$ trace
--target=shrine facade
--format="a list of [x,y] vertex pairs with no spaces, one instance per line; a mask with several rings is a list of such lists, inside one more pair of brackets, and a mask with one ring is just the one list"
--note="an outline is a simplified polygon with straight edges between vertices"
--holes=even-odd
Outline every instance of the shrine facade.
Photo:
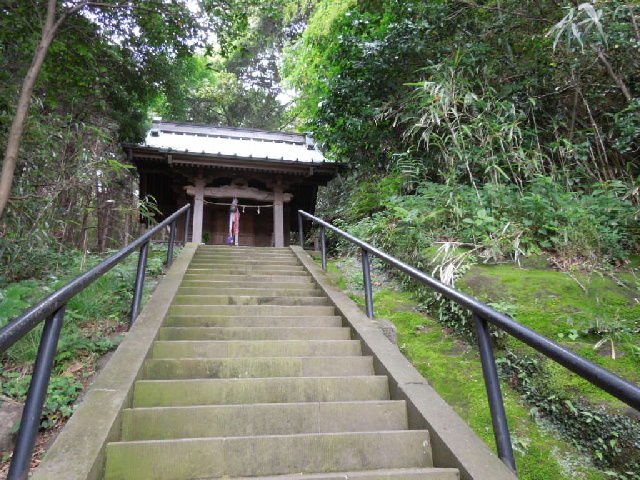
[[[189,238],[195,243],[226,244],[233,233],[230,226],[231,203],[237,204],[238,225],[237,238],[239,246],[289,246],[291,228],[297,228],[297,210],[314,213],[318,188],[336,176],[341,164],[326,161],[311,137],[298,134],[170,122],[166,122],[156,119],[143,144],[122,144],[129,162],[136,167],[140,177],[140,198],[153,197],[160,212],[158,220],[168,216],[187,203],[192,205],[192,222],[189,227]],[[181,224],[177,235],[185,235]]]

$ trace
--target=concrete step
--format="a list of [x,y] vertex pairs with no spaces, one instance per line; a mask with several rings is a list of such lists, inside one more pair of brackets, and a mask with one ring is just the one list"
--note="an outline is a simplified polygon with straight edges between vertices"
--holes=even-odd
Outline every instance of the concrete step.
[[[342,472],[311,474],[301,474],[270,476],[261,476],[259,480],[370,480],[460,480],[459,470],[451,468],[434,468],[408,468],[377,470]],[[255,477],[225,477],[225,480],[256,480]],[[205,478],[201,480],[214,480],[214,478]]]
[[358,340],[266,340],[264,341],[158,341],[154,343],[152,351],[152,358],[219,358],[285,356],[348,356],[361,354],[361,346]]
[[296,257],[286,256],[270,256],[266,257],[246,256],[248,257],[242,256],[233,257],[227,256],[197,256],[192,259],[191,265],[200,264],[206,265],[225,264],[243,265],[247,266],[254,265],[267,265],[300,266],[300,263]]
[[247,252],[255,252],[261,254],[267,254],[271,253],[278,254],[291,254],[291,249],[288,247],[262,247],[240,246],[218,245],[198,245],[197,254],[203,253],[220,252],[230,252],[234,253]]
[[[273,477],[260,477],[260,480],[370,480],[460,480],[460,474],[457,468],[437,468],[399,468],[380,470],[367,470],[359,472],[344,472],[324,473],[280,475]],[[255,480],[255,477],[225,477],[225,480]],[[204,478],[200,480],[215,480],[212,478]]]
[[174,297],[173,306],[190,305],[207,306],[230,305],[228,306],[243,305],[274,305],[297,306],[325,306],[330,305],[329,298],[316,296],[259,296],[215,295],[186,295],[179,293]]
[[260,277],[254,276],[252,281],[244,281],[248,277],[243,276],[239,276],[237,280],[229,280],[230,276],[223,276],[224,280],[212,280],[210,275],[202,279],[185,279],[182,283],[182,288],[201,288],[224,289],[260,289],[265,288],[290,291],[304,290],[311,291],[317,291],[315,284],[311,282],[310,278],[300,277],[295,277],[295,281],[291,281],[291,277],[284,277],[285,281],[272,281],[273,277],[266,276]]
[[196,255],[191,261],[190,266],[203,265],[207,266],[221,264],[229,264],[246,266],[257,265],[279,265],[286,266],[291,265],[300,266],[300,264],[296,257],[292,256],[270,257],[243,257],[233,258],[226,256],[202,256]]
[[404,478],[450,480],[457,478],[451,470],[433,469],[428,432],[408,430],[407,411],[404,401],[390,401],[387,377],[374,375],[373,358],[362,356],[360,342],[351,340],[351,329],[342,327],[342,319],[289,249],[275,250],[221,247],[199,248],[170,307],[170,309],[132,393],[132,407],[122,413],[122,441],[107,444],[106,480],[127,479],[179,480],[212,478],[323,475],[336,480],[357,471],[362,479]]
[[283,275],[239,274],[195,273],[186,273],[182,285],[185,286],[191,286],[191,282],[229,282],[240,283],[255,288],[255,286],[250,284],[259,284],[258,287],[265,285],[273,285],[282,283],[291,284],[304,285],[304,288],[308,288],[308,285],[314,285],[312,277],[305,275]]
[[187,271],[189,273],[206,272],[217,273],[228,272],[245,273],[253,273],[258,272],[264,274],[272,274],[270,273],[286,275],[296,272],[306,275],[308,274],[302,265],[267,265],[263,264],[249,265],[245,265],[230,263],[220,263],[213,265],[190,265]]
[[169,315],[188,316],[192,315],[233,316],[311,316],[315,315],[324,316],[331,316],[335,315],[335,310],[333,306],[301,306],[279,305],[224,305],[210,306],[188,305],[172,305],[169,310]]
[[363,402],[318,402],[273,404],[233,405],[125,409],[123,413],[122,441],[152,440],[158,440],[178,438],[225,437],[267,435],[288,435],[309,433],[362,432],[366,431],[407,430],[406,406],[404,401],[367,401]]
[[324,292],[309,284],[302,288],[293,289],[288,286],[279,288],[265,282],[265,284],[255,288],[240,286],[228,287],[230,286],[212,285],[201,287],[183,286],[178,289],[177,295],[188,295],[209,296],[224,295],[233,296],[288,297],[292,296],[313,297],[317,297],[324,296]]
[[305,480],[415,480],[460,480],[460,475],[458,470],[453,468],[441,468],[433,467],[431,468],[406,468],[344,472],[337,472],[314,474],[304,474],[300,473],[288,475],[263,476],[255,477],[199,477],[198,480]]
[[374,374],[372,358],[363,356],[343,357],[319,357],[264,357],[242,358],[212,359],[185,358],[163,359],[150,359],[145,362],[143,369],[143,378],[155,380],[213,378],[255,378],[278,377],[308,377],[365,376]]
[[149,480],[181,480],[192,478],[234,476],[257,476],[287,474],[307,471],[316,472],[327,472],[408,467],[428,467],[432,465],[429,435],[427,431],[388,431],[384,432],[346,433],[187,439],[111,443],[107,445],[106,479]]
[[311,316],[307,317],[285,316],[281,317],[277,316],[268,317],[242,316],[168,316],[164,322],[164,326],[169,327],[342,327],[342,318],[338,316]]
[[351,333],[349,328],[335,327],[313,327],[309,328],[299,327],[256,327],[250,328],[240,327],[236,328],[232,327],[162,327],[157,340],[312,340],[316,339],[329,340],[351,340]]
[[387,376],[354,376],[352,377],[289,377],[229,379],[165,380],[140,380],[134,385],[133,408],[206,405],[219,405],[265,403],[332,402],[374,400],[389,400],[388,381]]
[[237,277],[250,278],[251,276],[272,277],[283,277],[287,278],[291,281],[292,278],[302,277],[311,279],[306,271],[295,269],[284,268],[280,269],[255,269],[240,267],[228,267],[220,268],[217,267],[213,268],[205,268],[189,269],[187,273],[187,278],[192,275],[205,275],[210,277],[213,276],[224,276],[228,279],[229,276]]

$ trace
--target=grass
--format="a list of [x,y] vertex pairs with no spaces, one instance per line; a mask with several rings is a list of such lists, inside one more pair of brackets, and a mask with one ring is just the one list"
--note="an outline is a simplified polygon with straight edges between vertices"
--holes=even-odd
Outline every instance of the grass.
[[[398,330],[398,346],[436,390],[489,446],[495,450],[491,420],[479,357],[475,349],[442,327],[439,322],[420,311],[420,306],[411,294],[382,286],[394,285],[377,270],[373,279],[375,287],[374,300],[376,315],[393,321]],[[581,454],[576,447],[535,414],[507,384],[503,384],[503,395],[519,471],[519,477],[524,480],[567,479],[599,480],[612,477],[593,466],[588,458]],[[565,327],[549,320],[550,316],[571,306],[603,315],[611,310],[609,305],[603,306],[601,302],[580,303],[584,290],[567,275],[552,276],[543,274],[525,277],[526,288],[521,287],[522,273],[512,267],[489,267],[470,270],[468,274],[473,280],[469,284],[477,286],[485,300],[492,301],[510,311],[517,310],[519,321],[523,313],[532,325],[545,326],[549,324],[551,333],[560,333]],[[329,263],[329,271],[337,282],[360,307],[364,305],[358,261],[352,258],[341,258]],[[557,384],[568,390],[575,390],[602,401],[611,401],[611,397],[572,374],[559,366],[550,369]],[[606,283],[595,277],[589,285],[594,289],[598,288],[619,306],[633,310],[637,307],[607,292]],[[538,298],[532,305],[543,305],[544,318],[535,315],[533,306],[530,310],[522,309],[522,303]],[[630,355],[617,360],[619,370],[633,369],[635,364]],[[590,344],[584,348],[603,363],[609,362],[606,358],[599,355]],[[546,296],[556,301],[545,302],[536,289],[543,288]],[[574,296],[565,296],[570,291]]]

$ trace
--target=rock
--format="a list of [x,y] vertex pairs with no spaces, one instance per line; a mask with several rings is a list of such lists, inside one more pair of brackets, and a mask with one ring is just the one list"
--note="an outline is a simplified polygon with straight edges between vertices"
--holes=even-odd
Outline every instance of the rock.
[[17,433],[15,430],[21,418],[24,405],[18,402],[3,400],[5,401],[0,400],[0,427],[0,452],[7,452],[13,449]]

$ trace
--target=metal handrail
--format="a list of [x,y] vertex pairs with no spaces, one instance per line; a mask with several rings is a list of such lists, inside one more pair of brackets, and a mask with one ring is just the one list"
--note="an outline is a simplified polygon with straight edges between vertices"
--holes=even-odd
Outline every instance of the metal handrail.
[[515,472],[516,468],[495,360],[488,326],[489,322],[516,338],[632,407],[640,411],[640,387],[555,342],[474,298],[448,285],[326,222],[300,209],[298,215],[300,246],[304,247],[303,217],[320,225],[322,247],[322,265],[326,272],[326,258],[325,229],[329,229],[361,248],[367,310],[368,317],[374,319],[373,299],[369,269],[369,254],[373,254],[387,264],[396,268],[472,312],[476,328],[484,377],[487,390],[498,454],[502,461]]
[[0,354],[4,352],[44,320],[45,324],[23,413],[7,480],[23,480],[27,478],[34,446],[48,387],[64,317],[65,306],[70,300],[122,261],[136,250],[140,248],[140,253],[132,303],[130,326],[135,322],[140,310],[149,245],[154,235],[167,226],[171,228],[166,263],[167,268],[172,265],[173,247],[178,219],[186,213],[185,226],[185,244],[189,222],[190,205],[185,205],[165,220],[124,248],[50,295],[15,319],[0,330]]

